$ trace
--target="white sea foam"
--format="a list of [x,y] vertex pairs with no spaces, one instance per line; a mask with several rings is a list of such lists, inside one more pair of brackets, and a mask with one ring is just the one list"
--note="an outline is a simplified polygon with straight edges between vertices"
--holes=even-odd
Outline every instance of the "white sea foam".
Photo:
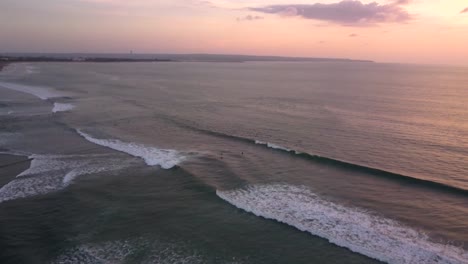
[[52,111],[53,113],[69,111],[75,108],[75,106],[71,104],[63,103],[54,103],[54,106]]
[[78,133],[89,141],[93,143],[113,149],[122,152],[129,154],[133,156],[142,158],[149,166],[154,166],[158,165],[164,169],[168,169],[172,168],[183,161],[186,157],[177,151],[173,150],[163,149],[156,148],[134,143],[129,143],[114,139],[97,139],[79,130],[78,129]]
[[68,185],[73,182],[74,179],[81,175],[80,171],[81,170],[77,169],[69,172],[64,176],[62,181],[64,185]]
[[71,184],[77,177],[85,175],[98,173],[106,171],[124,169],[122,168],[126,167],[118,164],[115,164],[111,167],[107,166],[107,167],[92,166],[88,166],[74,169],[69,172],[64,176],[62,181],[64,186],[67,186]]
[[76,168],[84,169],[82,165],[88,165],[90,164],[94,166],[103,165],[108,162],[117,160],[111,158],[107,160],[95,159],[101,155],[38,155],[34,154],[29,156],[31,163],[29,168],[16,176],[19,177],[34,175],[45,173],[50,173],[56,171],[68,171],[72,170]]
[[263,142],[263,141],[256,140],[255,143],[256,144],[260,145],[264,145],[270,148],[274,149],[283,150],[288,152],[292,151],[292,150],[285,147],[282,147],[282,146],[267,142]]
[[159,263],[163,264],[184,263],[189,264],[206,263],[207,261],[204,257],[199,254],[195,253],[184,245],[174,243],[159,241],[153,241],[141,239],[137,239],[118,241],[114,241],[99,243],[86,244],[70,249],[51,262],[54,263],[66,264],[77,263],[89,264],[94,263],[111,263],[115,264],[124,263],[135,263],[134,257],[138,256],[138,263]]
[[40,72],[38,67],[29,65],[28,64],[25,68],[26,73],[29,74],[36,74]]
[[37,155],[32,155],[28,157],[31,159],[30,167],[18,175],[16,176],[19,177],[26,176],[48,172],[51,172],[59,170],[66,169],[68,164],[65,160],[61,160],[59,156]]
[[2,87],[13,90],[33,95],[43,100],[45,100],[51,98],[61,97],[66,96],[66,94],[55,91],[51,88],[38,86],[33,86],[20,84],[5,82],[0,82],[0,87]]
[[60,189],[61,184],[60,177],[56,177],[54,173],[49,175],[44,175],[41,177],[32,177],[22,178],[16,179],[3,186],[0,190],[0,203],[11,200],[48,193]]
[[261,217],[278,221],[295,227],[300,230],[328,239],[332,243],[381,261],[392,263],[467,263],[468,257],[468,251],[449,245],[440,244],[430,241],[426,235],[392,220],[377,216],[361,209],[347,207],[324,199],[318,196],[305,187],[280,184],[272,185],[255,185],[241,189],[226,191],[217,191],[217,195],[221,198],[237,207]]
[[4,146],[8,143],[12,141],[17,140],[20,136],[18,134],[14,133],[4,132],[0,132],[0,146]]
[[6,201],[44,194],[51,192],[60,190],[70,185],[77,177],[85,175],[99,173],[104,171],[109,172],[121,170],[131,165],[129,162],[125,161],[120,157],[104,157],[99,158],[95,155],[30,155],[31,163],[29,168],[20,174],[12,181],[0,188],[0,203]]

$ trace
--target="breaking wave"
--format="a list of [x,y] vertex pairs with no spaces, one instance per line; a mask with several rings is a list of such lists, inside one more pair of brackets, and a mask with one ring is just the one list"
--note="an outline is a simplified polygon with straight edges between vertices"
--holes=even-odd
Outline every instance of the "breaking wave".
[[187,158],[176,150],[161,149],[154,147],[150,147],[143,145],[135,143],[129,143],[125,142],[115,139],[99,139],[95,138],[90,135],[83,132],[79,130],[77,130],[78,133],[90,142],[106,147],[122,152],[126,153],[130,155],[144,159],[147,165],[151,166],[155,166],[159,165],[162,169],[170,169],[177,165]]
[[38,67],[29,65],[25,67],[25,72],[28,74],[35,74],[40,73],[40,71]]
[[8,89],[33,95],[43,100],[46,100],[52,98],[64,97],[68,95],[67,94],[59,92],[47,87],[36,86],[32,86],[20,84],[5,82],[0,82],[0,87],[3,87]]
[[[15,141],[19,139],[20,137],[20,135],[16,133],[6,132],[0,132],[0,147],[4,147],[5,146],[9,143],[13,141]],[[3,153],[6,154],[10,154],[8,153]]]
[[71,110],[75,108],[75,106],[71,104],[61,103],[56,103],[58,102],[54,103],[54,106],[52,110],[53,113],[62,112],[70,111]]
[[434,187],[442,190],[446,190],[462,194],[468,194],[468,190],[438,182],[433,181],[414,177],[393,172],[371,167],[337,159],[322,156],[314,154],[310,154],[305,152],[301,152],[274,144],[266,142],[255,140],[255,144],[266,146],[266,147],[277,150],[316,162],[343,168],[352,170],[356,171],[360,171],[377,175],[388,178],[394,180],[398,180],[412,182],[422,185],[430,187]]
[[381,169],[358,164],[333,158],[331,158],[299,151],[272,143],[249,138],[225,133],[202,128],[169,118],[162,116],[161,118],[178,126],[187,129],[212,136],[246,143],[250,144],[254,144],[265,147],[311,161],[336,167],[340,167],[349,170],[362,172],[386,178],[397,181],[403,181],[417,184],[423,186],[445,191],[468,195],[468,190],[463,188],[444,183],[397,173]]
[[293,151],[292,150],[275,144],[261,141],[257,140],[255,140],[255,144],[262,145],[264,145],[270,148],[274,149],[281,150],[289,152]]
[[272,219],[293,226],[302,231],[308,232],[326,239],[330,242],[337,245],[378,260],[390,263],[465,263],[468,258],[468,252],[454,246],[435,243],[429,240],[428,236],[411,228],[402,225],[396,221],[378,216],[358,208],[351,208],[329,201],[318,196],[305,187],[279,184],[271,185],[254,185],[239,189],[224,191],[217,191],[217,195],[224,200],[241,209],[267,219]]
[[29,168],[16,176],[16,178],[0,188],[0,203],[6,201],[49,193],[63,189],[70,185],[77,177],[85,175],[103,172],[117,171],[132,165],[127,162],[123,162],[122,158],[114,157],[106,157],[103,159],[97,159],[96,155],[32,155],[28,157],[31,161]]

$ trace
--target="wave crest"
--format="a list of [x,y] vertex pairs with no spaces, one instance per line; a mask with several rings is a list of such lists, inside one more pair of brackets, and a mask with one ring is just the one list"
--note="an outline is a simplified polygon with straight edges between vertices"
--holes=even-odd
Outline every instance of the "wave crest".
[[7,201],[55,192],[68,187],[77,177],[104,172],[115,172],[130,166],[132,163],[124,162],[118,157],[104,157],[104,159],[100,159],[95,155],[32,155],[28,157],[31,161],[29,168],[16,176],[16,178],[0,188],[0,203]]
[[390,263],[464,263],[468,257],[468,252],[453,246],[431,242],[426,235],[392,220],[374,215],[361,209],[347,207],[324,199],[315,194],[305,187],[280,184],[272,185],[253,185],[245,188],[226,191],[217,191],[217,195],[224,200],[237,207],[246,211],[265,218],[275,220],[295,227],[300,230],[319,236],[328,240],[332,243],[378,260]]
[[57,103],[54,103],[54,106],[52,110],[53,113],[62,112],[70,111],[71,110],[75,108],[76,107],[72,104],[60,103],[55,102]]
[[[287,152],[291,152],[292,150],[272,143],[260,141],[259,140],[255,140],[255,144],[259,145],[263,145],[273,149],[282,150]],[[297,151],[296,153],[298,153]]]
[[43,100],[46,100],[50,98],[66,97],[67,95],[68,94],[58,92],[52,89],[47,87],[33,86],[26,85],[13,83],[4,82],[0,82],[0,86],[8,89],[33,95]]
[[115,139],[99,139],[95,138],[90,135],[83,132],[79,130],[77,130],[78,133],[90,142],[106,147],[138,157],[144,159],[147,165],[151,166],[155,166],[159,165],[162,169],[170,169],[174,167],[186,159],[187,158],[176,150],[162,149],[147,146],[135,143],[129,143],[125,142]]
[[412,183],[416,183],[421,186],[433,188],[438,190],[452,192],[464,195],[468,195],[468,189],[443,182],[443,179],[425,179],[424,177],[420,177],[392,172],[382,169],[376,168],[328,157],[302,152],[272,143],[235,135],[225,133],[202,128],[169,118],[170,117],[160,117],[165,120],[180,127],[205,134],[230,140],[233,140],[250,144],[255,144],[264,147],[270,148],[288,154],[319,163],[356,171],[367,173],[377,176],[385,177],[385,178],[397,181],[404,181]]

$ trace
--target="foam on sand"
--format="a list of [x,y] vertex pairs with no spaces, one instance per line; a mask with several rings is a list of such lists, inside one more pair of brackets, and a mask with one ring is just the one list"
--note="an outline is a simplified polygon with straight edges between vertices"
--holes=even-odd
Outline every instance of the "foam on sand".
[[129,154],[133,156],[142,158],[148,166],[155,166],[159,165],[162,169],[170,169],[183,161],[186,157],[177,151],[173,150],[155,148],[135,143],[129,143],[125,142],[115,139],[99,139],[95,138],[90,135],[83,132],[79,130],[77,130],[78,133],[90,142],[106,147],[122,152]]
[[57,103],[57,101],[54,105],[52,112],[55,113],[60,112],[64,112],[69,111],[75,108],[75,106],[71,104],[61,103]]
[[13,83],[5,82],[0,82],[0,87],[2,87],[20,92],[27,93],[35,96],[43,100],[46,100],[50,98],[51,98],[63,97],[67,95],[65,93],[61,93],[52,89],[47,87],[35,86],[26,85]]
[[449,245],[440,244],[430,241],[426,235],[411,228],[402,225],[395,221],[372,214],[362,209],[347,207],[324,199],[318,196],[305,187],[280,184],[272,185],[253,185],[245,188],[226,191],[217,191],[217,195],[224,200],[239,208],[265,218],[275,220],[295,227],[300,230],[322,237],[337,245],[378,260],[390,263],[467,263],[468,257],[468,251]]

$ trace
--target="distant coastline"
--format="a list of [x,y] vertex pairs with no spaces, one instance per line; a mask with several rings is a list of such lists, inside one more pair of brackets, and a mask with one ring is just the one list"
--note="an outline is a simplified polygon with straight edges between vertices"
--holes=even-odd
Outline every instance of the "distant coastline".
[[302,57],[263,56],[247,55],[204,54],[97,54],[75,53],[50,54],[44,53],[5,53],[0,55],[0,62],[68,62],[352,62],[373,63],[373,61],[367,60],[358,60],[343,58],[324,58]]
[[5,64],[5,63],[22,62],[167,62],[172,60],[167,59],[149,58],[127,58],[121,57],[123,58],[109,57],[67,57],[45,56],[0,56],[0,63]]

